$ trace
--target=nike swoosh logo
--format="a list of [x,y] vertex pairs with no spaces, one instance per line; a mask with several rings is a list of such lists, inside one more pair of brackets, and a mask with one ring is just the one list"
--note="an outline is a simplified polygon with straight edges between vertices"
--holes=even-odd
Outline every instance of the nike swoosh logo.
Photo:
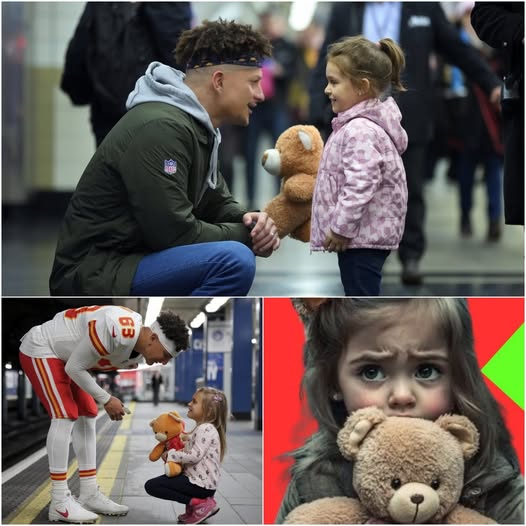
[[115,339],[116,336],[114,327],[112,327],[112,335]]
[[57,509],[56,510],[59,514],[65,518],[68,518],[69,514],[69,511],[67,510],[64,512],[62,512]]

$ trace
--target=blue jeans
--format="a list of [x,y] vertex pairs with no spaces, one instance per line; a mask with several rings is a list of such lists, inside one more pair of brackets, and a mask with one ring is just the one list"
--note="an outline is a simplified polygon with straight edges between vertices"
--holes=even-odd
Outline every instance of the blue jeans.
[[255,256],[251,249],[238,241],[222,241],[174,247],[145,256],[139,263],[133,280],[130,295],[137,296],[245,296],[252,285],[255,273]]
[[482,159],[477,152],[467,151],[460,155],[458,163],[458,170],[460,194],[461,210],[463,220],[468,220],[472,205],[472,200],[475,172],[479,161],[483,163],[485,180],[487,195],[487,212],[488,218],[492,221],[499,221],[502,215],[502,175],[501,177],[503,162],[502,157],[495,153],[489,151]]
[[340,271],[341,279],[345,292],[345,296],[378,296],[380,293],[380,287],[382,275],[382,268],[391,250],[365,249],[349,249],[338,253],[338,260]]

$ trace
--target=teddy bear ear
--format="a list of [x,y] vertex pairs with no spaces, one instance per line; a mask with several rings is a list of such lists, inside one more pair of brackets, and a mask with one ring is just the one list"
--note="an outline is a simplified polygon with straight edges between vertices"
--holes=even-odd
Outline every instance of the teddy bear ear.
[[290,298],[294,308],[300,317],[300,318],[304,324],[309,324],[321,305],[329,301],[329,298],[318,298]]
[[312,150],[313,146],[313,141],[311,135],[306,131],[300,129],[298,132],[298,136],[302,144],[306,150]]
[[168,413],[169,416],[175,420],[179,422],[183,421],[182,420],[181,416],[176,412],[172,411]]
[[152,419],[149,423],[150,427],[154,428],[153,427],[155,423],[155,418],[153,421]]
[[387,418],[383,411],[375,407],[367,407],[354,412],[348,417],[344,426],[339,432],[337,438],[337,442],[341,452],[344,457],[349,460],[354,460],[365,438],[372,429]]
[[460,415],[448,415],[447,414],[439,417],[435,422],[439,426],[453,435],[458,441],[461,447],[463,454],[465,460],[469,459],[475,455],[479,447],[479,433],[475,425],[467,417]]

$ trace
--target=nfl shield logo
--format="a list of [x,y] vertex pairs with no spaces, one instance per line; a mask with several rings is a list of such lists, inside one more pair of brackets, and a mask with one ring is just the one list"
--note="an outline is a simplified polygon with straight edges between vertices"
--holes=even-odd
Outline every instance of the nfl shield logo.
[[170,174],[175,174],[177,170],[177,162],[171,159],[167,160],[164,160],[164,172],[167,174],[172,175]]

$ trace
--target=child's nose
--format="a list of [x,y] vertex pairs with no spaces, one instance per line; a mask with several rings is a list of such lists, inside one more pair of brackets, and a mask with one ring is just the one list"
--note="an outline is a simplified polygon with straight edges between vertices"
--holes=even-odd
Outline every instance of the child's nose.
[[416,400],[412,390],[409,382],[403,380],[399,380],[392,385],[391,391],[389,396],[388,403],[391,408],[408,407],[414,406]]

